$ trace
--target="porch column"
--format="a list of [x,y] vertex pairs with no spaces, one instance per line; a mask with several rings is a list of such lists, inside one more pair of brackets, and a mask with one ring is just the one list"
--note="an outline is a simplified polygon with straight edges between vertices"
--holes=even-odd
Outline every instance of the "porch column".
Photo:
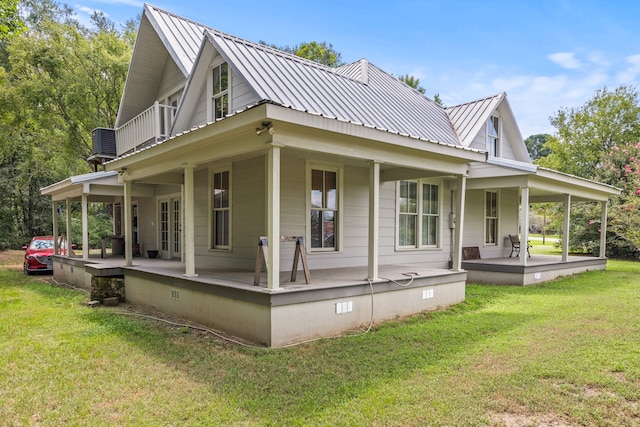
[[132,203],[131,199],[132,183],[129,179],[123,182],[123,207],[125,246],[125,266],[128,267],[132,266],[132,241],[133,237],[132,216]]
[[608,214],[607,209],[608,204],[607,201],[601,201],[601,218],[600,241],[600,247],[599,258],[606,258],[606,236],[607,218]]
[[520,225],[521,228],[520,233],[521,234],[520,241],[519,263],[523,266],[527,266],[528,262],[528,240],[529,218],[529,187],[521,187],[520,190],[521,194]]
[[465,208],[466,192],[466,176],[462,175],[458,177],[457,184],[458,189],[457,192],[456,208],[455,229],[455,234],[452,261],[452,270],[461,270],[463,237],[463,228]]
[[58,233],[59,233],[58,229],[57,206],[57,202],[53,201],[52,202],[52,216],[53,214],[52,222],[53,226],[54,246],[54,254],[58,254],[60,253],[60,249],[58,239]]
[[267,285],[268,289],[274,290],[279,288],[280,264],[280,160],[280,149],[281,147],[272,143],[268,148],[267,157],[267,225],[268,250],[267,273]]
[[563,232],[562,251],[562,261],[567,263],[568,259],[569,235],[570,223],[571,197],[570,193],[565,195],[564,210]]
[[195,216],[194,197],[194,171],[195,165],[191,164],[184,164],[184,226],[183,224],[185,243],[185,272],[184,276],[189,277],[197,277],[195,270],[195,231],[194,220]]
[[89,247],[88,224],[88,205],[87,194],[83,193],[81,197],[82,215],[82,254],[83,252],[82,259],[85,260],[89,260]]
[[68,197],[66,200],[66,223],[67,237],[66,235],[67,252],[66,256],[71,257],[71,248],[73,240],[72,239],[72,221],[71,206],[71,202]]
[[379,271],[379,209],[380,201],[380,162],[376,161],[370,162],[369,177],[369,226],[368,249],[368,280],[377,280]]

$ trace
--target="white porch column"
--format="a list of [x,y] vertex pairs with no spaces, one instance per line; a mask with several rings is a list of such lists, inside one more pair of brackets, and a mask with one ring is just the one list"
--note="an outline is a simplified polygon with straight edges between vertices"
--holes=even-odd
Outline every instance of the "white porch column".
[[128,267],[132,266],[132,245],[133,235],[132,212],[132,199],[131,201],[132,183],[129,179],[123,182],[123,207],[125,246],[125,266]]
[[606,258],[606,236],[607,218],[608,214],[607,209],[608,204],[607,201],[601,201],[601,218],[600,241],[600,247],[599,258]]
[[58,236],[59,231],[58,230],[58,225],[57,206],[57,202],[56,202],[52,200],[52,216],[53,214],[52,222],[53,226],[54,246],[54,251],[55,255],[60,253],[59,247]]
[[281,147],[272,143],[268,149],[267,158],[267,236],[268,240],[267,285],[268,288],[274,290],[279,288],[280,264],[280,161],[280,149]]
[[85,260],[89,260],[89,247],[88,224],[88,205],[87,194],[83,193],[81,197],[82,215],[82,254],[83,252],[82,259]]
[[380,177],[380,164],[377,160],[370,163],[369,176],[369,221],[368,254],[368,276],[369,280],[377,280],[379,271],[379,221]]
[[563,232],[562,251],[562,261],[567,263],[568,259],[569,239],[570,221],[571,201],[571,197],[570,193],[565,195],[564,210]]
[[520,225],[520,242],[519,263],[524,266],[527,266],[528,262],[528,240],[529,218],[529,187],[521,187],[520,190],[521,194]]
[[184,164],[184,221],[185,257],[185,272],[184,276],[189,277],[197,277],[195,270],[195,230],[194,221],[195,213],[194,190],[194,171],[195,165],[191,164]]
[[66,200],[66,226],[67,234],[66,238],[67,242],[67,256],[71,258],[71,249],[73,241],[72,236],[72,219],[71,206],[71,202],[68,197]]
[[455,221],[455,232],[452,262],[452,270],[461,270],[463,237],[463,228],[465,208],[466,192],[466,176],[462,175],[458,177],[457,184],[456,216]]

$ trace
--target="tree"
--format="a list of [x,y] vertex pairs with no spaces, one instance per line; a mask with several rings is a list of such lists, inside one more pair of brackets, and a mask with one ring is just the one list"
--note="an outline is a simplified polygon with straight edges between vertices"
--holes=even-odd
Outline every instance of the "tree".
[[9,37],[22,31],[25,27],[24,23],[20,17],[18,8],[19,0],[0,0],[0,41],[1,41]]
[[533,160],[536,160],[548,156],[552,151],[547,147],[545,145],[551,137],[551,135],[545,134],[536,134],[530,136],[525,140],[525,144],[530,155]]
[[341,57],[341,53],[335,50],[332,44],[324,41],[319,43],[315,41],[309,42],[304,42],[298,45],[292,46],[278,46],[273,44],[269,44],[264,41],[260,41],[259,43],[265,45],[284,51],[303,58],[311,60],[330,67],[337,67],[343,65]]
[[[399,77],[399,80],[403,82],[409,86],[417,90],[421,93],[424,94],[426,89],[420,86],[420,80],[417,78],[411,75],[406,74]],[[438,98],[439,100],[439,95]]]
[[585,103],[582,107],[559,110],[551,119],[551,123],[557,130],[557,134],[549,139],[543,148],[551,152],[545,157],[540,158],[539,164],[554,169],[579,176],[588,178],[593,176],[593,171],[600,166],[603,153],[608,153],[615,146],[621,146],[630,141],[640,140],[640,105],[635,87],[623,85],[610,92],[606,87],[595,92],[594,97]]
[[132,24],[119,33],[103,15],[94,15],[94,26],[88,29],[77,22],[71,10],[49,0],[29,1],[21,2],[28,14],[24,17],[25,29],[5,40],[5,55],[0,60],[0,122],[3,130],[0,134],[0,248],[20,245],[33,235],[51,232],[51,201],[40,195],[40,189],[69,176],[90,171],[86,161],[91,149],[91,130],[96,127],[113,127],[133,45]]

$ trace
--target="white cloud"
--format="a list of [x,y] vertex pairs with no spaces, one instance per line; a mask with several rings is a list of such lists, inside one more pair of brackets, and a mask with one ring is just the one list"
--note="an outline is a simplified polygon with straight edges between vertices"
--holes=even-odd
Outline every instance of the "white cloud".
[[547,56],[548,59],[566,69],[576,69],[581,67],[581,63],[575,56],[574,52],[562,52],[558,53],[554,53]]
[[616,80],[618,84],[628,84],[638,79],[640,75],[640,54],[628,56],[625,62],[629,65],[625,69],[616,74]]

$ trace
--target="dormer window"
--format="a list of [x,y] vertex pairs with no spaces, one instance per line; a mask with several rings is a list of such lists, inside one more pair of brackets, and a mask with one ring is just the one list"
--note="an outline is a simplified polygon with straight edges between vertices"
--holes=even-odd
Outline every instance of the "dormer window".
[[225,117],[229,112],[229,73],[228,64],[225,62],[213,68],[213,91],[212,95],[213,117],[214,120],[218,120]]
[[487,149],[489,156],[493,157],[497,157],[499,154],[499,146],[500,140],[499,131],[500,127],[499,118],[495,116],[489,118],[487,125]]

